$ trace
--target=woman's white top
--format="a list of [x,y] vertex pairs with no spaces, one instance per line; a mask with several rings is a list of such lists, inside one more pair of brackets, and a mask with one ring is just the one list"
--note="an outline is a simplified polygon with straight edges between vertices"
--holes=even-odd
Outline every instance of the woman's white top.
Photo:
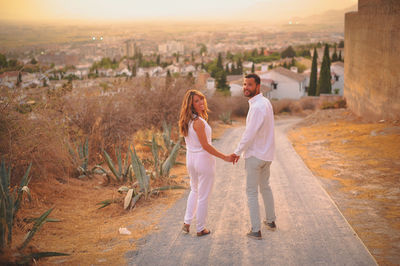
[[[193,124],[194,120],[190,120],[189,123],[188,130],[188,134],[185,138],[186,147],[188,152],[196,153],[205,151],[202,146],[196,133],[193,127]],[[208,123],[201,117],[199,115],[198,119],[199,119],[204,123],[205,127],[205,131],[208,143],[211,144],[212,136],[212,130]]]

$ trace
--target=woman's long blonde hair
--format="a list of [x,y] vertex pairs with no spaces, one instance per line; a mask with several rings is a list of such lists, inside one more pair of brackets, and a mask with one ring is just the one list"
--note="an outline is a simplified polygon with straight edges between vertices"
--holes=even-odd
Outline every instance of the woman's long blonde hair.
[[[199,91],[191,89],[187,91],[183,99],[183,100],[180,113],[179,126],[180,133],[184,136],[188,136],[188,129],[190,120],[193,119],[194,115],[196,116],[200,116],[201,117],[207,121],[208,120],[208,116],[207,112],[209,111],[208,108],[206,99],[204,95],[204,94]],[[200,114],[198,114],[195,110],[193,106],[193,97],[196,95],[200,97],[200,98],[204,100],[204,111]]]

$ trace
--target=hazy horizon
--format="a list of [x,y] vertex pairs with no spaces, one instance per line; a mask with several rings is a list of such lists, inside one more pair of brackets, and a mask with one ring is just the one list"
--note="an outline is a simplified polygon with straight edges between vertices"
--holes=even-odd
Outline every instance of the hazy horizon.
[[16,0],[12,1],[0,0],[0,16],[2,20],[15,23],[22,22],[40,22],[68,23],[74,22],[79,23],[89,23],[94,21],[109,22],[151,22],[162,21],[181,22],[185,21],[198,22],[217,22],[237,20],[244,21],[251,21],[260,20],[272,22],[285,20],[295,17],[304,17],[321,13],[330,10],[338,10],[348,8],[357,3],[357,0],[305,0],[301,1],[291,0],[282,0],[278,2],[273,0],[224,0],[216,1],[212,0],[194,1],[184,0],[158,1],[116,0],[112,1],[102,0],[86,0],[82,1],[74,0],[67,1],[57,0]]

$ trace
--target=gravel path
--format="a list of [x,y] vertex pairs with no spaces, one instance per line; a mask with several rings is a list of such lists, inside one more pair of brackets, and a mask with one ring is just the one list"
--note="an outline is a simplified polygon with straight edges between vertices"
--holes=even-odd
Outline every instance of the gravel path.
[[[237,165],[233,166],[218,159],[216,179],[213,192],[210,198],[207,227],[212,231],[211,235],[199,238],[195,234],[194,225],[189,235],[182,234],[180,230],[182,225],[186,202],[188,193],[168,211],[159,226],[159,230],[138,242],[138,250],[129,252],[125,255],[129,265],[376,265],[375,261],[328,195],[297,154],[286,137],[286,131],[299,119],[276,120],[276,157],[271,166],[271,184],[275,199],[278,230],[272,232],[262,228],[263,240],[249,239],[246,234],[250,227],[248,210],[246,205],[244,161],[241,159]],[[213,142],[216,147],[226,153],[232,152],[244,129],[244,127],[229,129],[220,140]],[[262,217],[266,215],[262,212]]]

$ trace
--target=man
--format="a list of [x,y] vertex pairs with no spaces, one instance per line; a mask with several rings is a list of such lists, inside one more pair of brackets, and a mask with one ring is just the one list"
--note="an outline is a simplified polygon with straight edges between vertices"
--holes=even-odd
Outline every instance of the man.
[[237,161],[244,151],[245,165],[247,179],[246,192],[248,200],[248,206],[250,214],[251,225],[252,227],[247,236],[257,239],[261,239],[261,229],[258,198],[258,186],[264,202],[266,217],[265,223],[268,229],[272,230],[276,230],[274,203],[273,195],[269,183],[270,167],[274,154],[274,119],[272,106],[269,100],[260,93],[260,77],[255,74],[247,74],[244,79],[243,90],[244,95],[249,98],[249,109],[246,120],[246,128],[242,136],[237,148],[231,156]]

